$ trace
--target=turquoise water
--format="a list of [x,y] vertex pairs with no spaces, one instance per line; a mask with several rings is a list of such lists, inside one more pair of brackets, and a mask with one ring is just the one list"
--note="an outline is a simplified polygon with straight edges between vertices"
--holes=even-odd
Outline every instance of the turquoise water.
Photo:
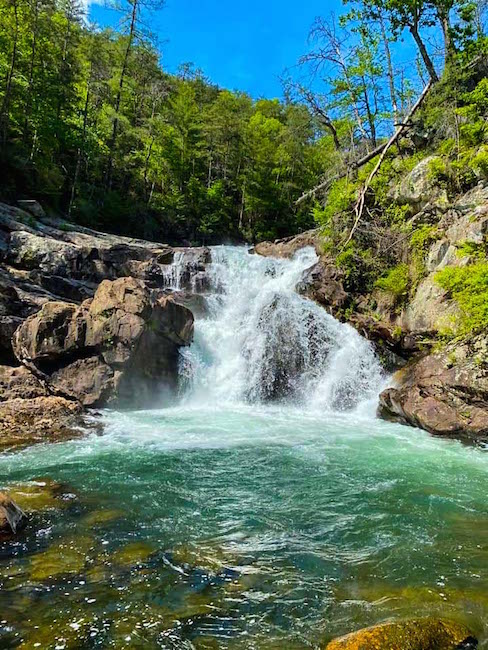
[[[292,262],[269,262],[232,249],[214,251],[214,283],[223,282],[209,298],[209,312],[197,321],[195,343],[182,359],[182,390],[173,403],[150,411],[104,413],[105,433],[55,445],[42,445],[0,456],[0,487],[10,487],[24,499],[46,477],[55,482],[50,498],[36,502],[28,529],[15,543],[0,543],[0,648],[158,648],[235,649],[320,648],[334,636],[390,618],[434,614],[466,621],[487,648],[488,592],[488,457],[482,449],[431,436],[419,430],[381,422],[374,417],[376,395],[389,380],[383,376],[371,348],[357,334],[293,292],[296,278],[314,260],[311,252]],[[279,385],[272,380],[285,366],[296,371],[282,375]]]
[[[317,647],[331,636],[393,616],[435,613],[466,619],[483,638],[488,602],[488,515],[486,505],[488,458],[481,450],[434,438],[414,429],[343,416],[327,418],[283,407],[243,408],[224,410],[184,409],[111,415],[106,435],[60,445],[39,447],[0,458],[1,482],[22,481],[46,475],[66,484],[80,496],[61,511],[53,509],[41,514],[11,556],[1,560],[11,573],[0,592],[0,612],[22,637],[36,639],[34,626],[60,626],[60,639],[65,625],[83,623],[77,633],[86,641],[87,627],[95,630],[87,647],[181,647],[256,648],[279,647]],[[69,538],[85,558],[76,570],[40,579],[31,576],[33,557]],[[139,563],[118,566],[116,555],[136,542],[144,542],[152,554]],[[116,519],[93,524],[88,514],[101,510],[118,511]],[[119,635],[118,622],[127,614],[128,627]],[[27,607],[32,616],[31,624],[19,613]],[[144,622],[154,626],[136,629]]]

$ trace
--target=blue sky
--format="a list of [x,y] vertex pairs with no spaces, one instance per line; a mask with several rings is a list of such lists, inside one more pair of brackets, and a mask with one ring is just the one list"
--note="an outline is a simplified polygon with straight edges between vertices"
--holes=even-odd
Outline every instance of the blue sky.
[[[192,62],[198,67],[214,82],[226,88],[246,91],[255,97],[273,97],[283,95],[279,77],[285,68],[293,66],[307,48],[307,35],[316,16],[326,14],[333,10],[340,14],[342,7],[342,0],[306,0],[301,2],[296,0],[248,0],[244,3],[225,0],[167,0],[165,7],[151,17],[151,27],[161,42],[163,67],[169,72],[174,72],[182,62]],[[102,25],[115,23],[117,16],[96,4],[90,6],[90,18]]]

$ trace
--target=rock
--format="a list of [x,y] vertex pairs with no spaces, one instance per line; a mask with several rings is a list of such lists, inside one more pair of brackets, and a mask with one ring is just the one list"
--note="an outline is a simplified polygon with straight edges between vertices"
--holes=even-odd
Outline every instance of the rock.
[[23,511],[7,494],[0,492],[0,537],[14,535],[26,525],[27,521],[27,517]]
[[14,316],[0,316],[0,363],[15,364],[15,357],[12,346],[12,339],[15,332],[23,321],[22,318]]
[[35,269],[45,273],[64,276],[75,275],[80,263],[80,252],[76,246],[53,238],[30,233],[26,231],[19,231],[11,233],[7,262],[15,266],[30,270]]
[[73,354],[84,344],[86,331],[86,323],[77,305],[73,303],[57,302],[46,302],[39,312],[25,320],[15,333],[12,341],[12,345],[16,356],[20,362],[25,363],[47,361],[54,361],[63,355]]
[[319,231],[317,228],[300,234],[271,242],[266,241],[256,244],[251,252],[267,257],[290,258],[300,249],[312,245],[320,256],[321,250],[321,245]]
[[80,403],[53,396],[30,399],[13,399],[0,403],[0,449],[4,450],[36,443],[50,441],[58,441],[79,436],[85,423],[81,417],[82,407]]
[[325,259],[322,259],[310,269],[306,271],[301,281],[297,286],[297,291],[319,303],[327,309],[329,313],[336,314],[345,307],[348,300],[348,295],[344,289],[343,283],[344,277],[343,273],[333,264]]
[[439,183],[433,177],[431,170],[431,165],[437,161],[442,162],[442,159],[437,156],[429,156],[417,164],[402,180],[398,187],[394,191],[394,197],[397,202],[402,203],[407,203],[419,211],[428,204],[434,202],[442,204],[447,204],[447,196],[444,190],[439,187]]
[[176,387],[178,372],[179,347],[190,345],[193,334],[193,315],[187,308],[173,300],[171,296],[151,302],[149,291],[141,281],[133,278],[121,278],[114,281],[105,281],[100,284],[92,300],[87,300],[79,306],[73,303],[47,302],[38,313],[26,319],[14,335],[13,346],[17,359],[46,381],[50,393],[78,400],[85,406],[99,406],[115,401],[139,405],[141,401],[145,403],[155,398],[162,385],[172,389]]
[[116,388],[116,374],[112,368],[104,362],[100,355],[77,360],[53,372],[49,378],[49,387],[52,392],[63,395],[69,398],[78,400],[85,406],[89,407],[105,403],[109,401]]
[[18,398],[31,399],[48,395],[47,389],[36,376],[31,373],[26,367],[22,366],[16,367],[4,366],[0,366],[0,402]]
[[488,438],[488,340],[484,334],[464,343],[453,343],[441,351],[428,355],[421,360],[411,364],[397,376],[397,386],[386,390],[380,395],[379,416],[385,419],[417,426],[434,434],[479,440]]
[[20,208],[25,211],[37,218],[41,219],[46,216],[43,208],[38,201],[30,199],[26,200],[18,200],[17,203]]
[[459,650],[463,648],[477,648],[477,641],[465,626],[449,620],[429,618],[417,619],[390,623],[386,623],[363,629],[332,641],[326,646],[326,650]]
[[431,274],[421,281],[412,300],[408,304],[401,316],[400,325],[402,329],[420,335],[433,334],[447,328],[453,328],[460,311],[457,303],[449,298],[447,292],[435,281],[435,274]]

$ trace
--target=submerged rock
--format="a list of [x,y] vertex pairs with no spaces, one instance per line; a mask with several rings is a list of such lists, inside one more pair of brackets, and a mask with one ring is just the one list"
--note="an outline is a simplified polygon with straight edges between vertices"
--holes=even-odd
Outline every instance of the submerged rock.
[[6,494],[0,491],[0,537],[15,534],[25,526],[27,522],[27,517],[23,510]]
[[463,650],[467,650],[477,648],[477,642],[468,629],[464,625],[448,620],[429,618],[424,618],[383,624],[363,629],[332,641],[326,646],[326,650]]

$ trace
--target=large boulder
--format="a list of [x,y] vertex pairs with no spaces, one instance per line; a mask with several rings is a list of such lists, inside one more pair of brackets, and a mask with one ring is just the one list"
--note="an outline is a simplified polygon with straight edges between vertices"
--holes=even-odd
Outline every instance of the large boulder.
[[27,521],[27,517],[23,510],[6,494],[0,491],[0,538],[6,536],[14,535],[26,525]]
[[343,284],[344,278],[344,273],[333,263],[324,259],[320,259],[313,267],[305,271],[304,275],[297,287],[298,292],[312,299],[324,307],[332,314],[337,315],[341,312],[346,305],[349,298]]
[[441,351],[435,352],[412,364],[398,374],[396,387],[387,389],[380,395],[379,416],[385,419],[417,426],[434,434],[479,439],[488,437],[488,339],[483,335],[462,343],[453,343]]
[[38,313],[25,320],[14,335],[13,348],[18,359],[46,382],[50,392],[80,401],[84,406],[99,406],[115,401],[138,404],[155,398],[161,382],[174,388],[177,383],[179,348],[190,344],[193,334],[193,315],[187,308],[168,297],[152,302],[149,291],[142,281],[131,278],[121,278],[114,281],[102,281],[93,299],[84,302],[79,306],[73,303],[47,302]]
[[449,620],[430,618],[424,618],[397,622],[386,623],[363,629],[332,641],[327,645],[325,650],[474,650],[477,646],[477,641],[466,626]]
[[395,189],[393,193],[395,199],[400,203],[406,203],[411,205],[414,209],[419,210],[432,203],[443,205],[447,205],[447,196],[445,190],[443,190],[432,172],[433,167],[437,162],[442,163],[442,159],[436,156],[429,156],[421,161],[406,175]]

